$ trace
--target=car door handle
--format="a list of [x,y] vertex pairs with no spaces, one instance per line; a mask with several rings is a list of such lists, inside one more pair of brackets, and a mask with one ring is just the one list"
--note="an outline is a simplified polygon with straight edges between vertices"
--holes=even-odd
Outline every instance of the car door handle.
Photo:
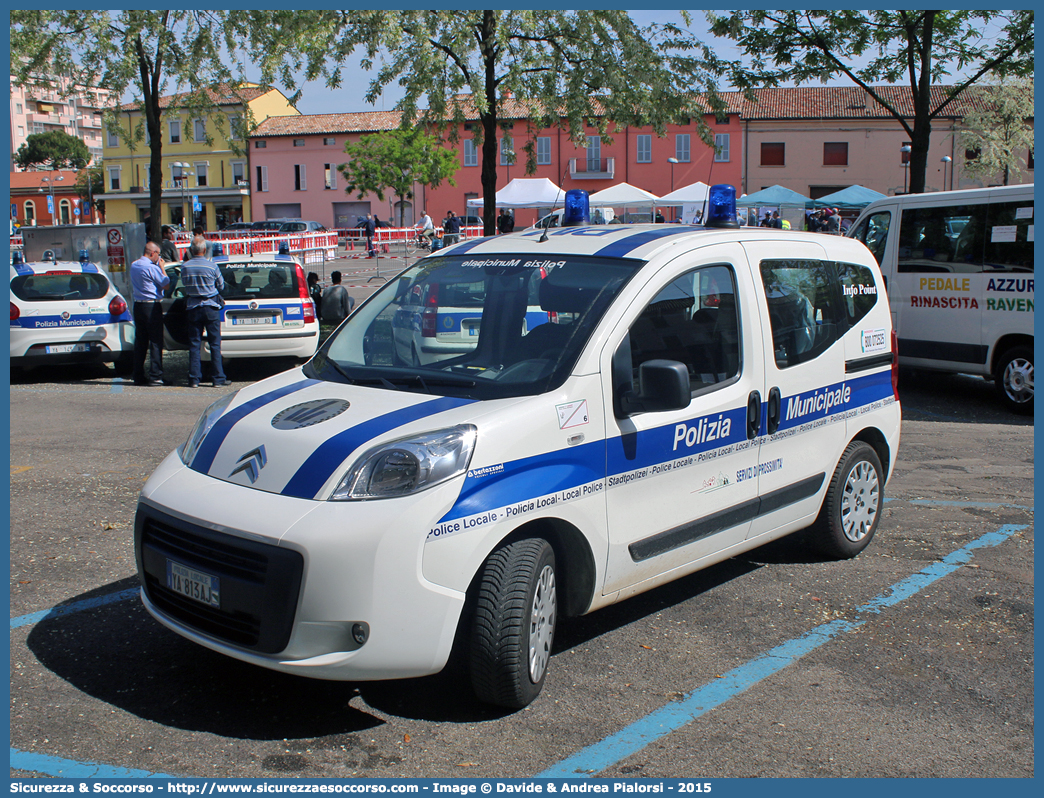
[[770,436],[778,430],[781,419],[781,393],[779,387],[772,387],[769,392],[767,402],[767,432]]
[[747,414],[747,439],[753,439],[757,436],[760,429],[761,411],[761,397],[759,392],[755,390],[750,393],[748,397]]

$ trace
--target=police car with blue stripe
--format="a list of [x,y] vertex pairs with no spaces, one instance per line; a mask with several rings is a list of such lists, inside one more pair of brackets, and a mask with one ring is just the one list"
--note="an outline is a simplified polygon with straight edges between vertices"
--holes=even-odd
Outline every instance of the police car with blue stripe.
[[[314,304],[309,293],[302,265],[290,255],[284,242],[278,254],[272,253],[236,256],[222,255],[220,244],[215,244],[215,253],[211,259],[218,267],[224,280],[221,337],[223,359],[274,357],[311,358],[318,348],[319,326]],[[180,282],[180,266],[171,266],[167,270],[174,286],[170,298],[163,300],[165,349],[187,349],[189,340],[185,294]],[[201,359],[210,360],[209,345],[204,337]]]
[[20,252],[12,253],[10,296],[10,361],[14,368],[30,368],[41,365],[61,365],[112,362],[120,375],[129,375],[133,367],[134,327],[127,303],[113,285],[104,271],[89,260],[88,254],[83,250],[77,263],[52,259],[34,263],[25,263]]
[[[269,668],[323,679],[372,680],[422,676],[445,668],[455,644],[463,647],[472,685],[481,700],[506,707],[525,707],[543,688],[558,617],[583,615],[802,529],[832,557],[853,558],[871,542],[881,517],[885,484],[895,465],[901,426],[890,315],[880,272],[868,249],[851,239],[737,226],[732,187],[714,187],[707,225],[586,225],[586,194],[566,197],[566,226],[468,241],[423,258],[364,302],[306,365],[225,396],[205,411],[183,445],[163,462],[143,488],[136,517],[135,544],[145,606],[163,624],[206,647]],[[396,352],[392,321],[412,297],[430,295],[432,286],[467,287],[477,339],[465,352],[425,364],[404,364]],[[546,323],[526,325],[534,286]]]

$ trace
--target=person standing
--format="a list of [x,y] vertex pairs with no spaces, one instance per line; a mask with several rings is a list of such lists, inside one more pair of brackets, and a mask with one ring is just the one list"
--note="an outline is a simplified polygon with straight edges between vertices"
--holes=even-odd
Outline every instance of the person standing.
[[315,310],[316,320],[321,322],[321,308],[322,290],[317,273],[313,272],[309,272],[307,276],[307,282],[309,294],[313,302]]
[[174,232],[172,227],[168,225],[164,225],[161,230],[162,238],[159,249],[164,265],[175,265],[181,262],[174,240]]
[[443,222],[443,243],[446,247],[459,241],[461,224],[459,219],[452,210],[448,210],[447,216]]
[[327,324],[338,325],[344,320],[354,307],[354,300],[348,293],[346,288],[341,285],[341,272],[336,270],[331,273],[331,285],[323,292],[321,301],[322,309],[322,318]]
[[497,228],[500,233],[504,234],[513,232],[514,226],[514,220],[512,215],[506,209],[502,209],[497,220]]
[[220,294],[224,281],[217,266],[205,256],[208,246],[203,236],[195,236],[192,241],[189,251],[192,257],[182,265],[181,279],[187,298],[187,315],[189,331],[189,388],[197,388],[202,378],[201,365],[201,352],[202,336],[205,329],[211,355],[211,369],[214,388],[231,384],[224,374],[221,353],[221,319],[224,302]]
[[368,212],[364,225],[364,234],[366,239],[367,251],[367,257],[371,258],[375,257],[376,253],[372,242],[376,232],[376,222],[372,214]]
[[[163,310],[161,302],[170,280],[160,264],[161,254],[160,247],[150,240],[145,246],[143,256],[131,264],[129,272],[132,288],[135,337],[133,371],[133,380],[136,385],[164,386],[162,361],[163,345]],[[147,378],[144,365],[147,352],[149,356],[149,369]]]

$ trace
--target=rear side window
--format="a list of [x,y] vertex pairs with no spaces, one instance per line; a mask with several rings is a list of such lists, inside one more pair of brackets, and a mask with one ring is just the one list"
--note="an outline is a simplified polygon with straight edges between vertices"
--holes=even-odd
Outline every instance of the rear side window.
[[287,299],[300,297],[296,269],[293,264],[228,264],[220,267],[225,286],[222,292],[223,298],[233,300],[264,299],[268,298]]
[[909,273],[975,273],[982,272],[987,234],[987,204],[935,207],[915,207],[902,210],[897,265],[898,271]]
[[874,306],[878,300],[878,291],[873,272],[864,265],[846,263],[837,263],[838,276],[841,284],[842,301],[848,326],[852,327],[864,317]]
[[1034,243],[1032,234],[1034,205],[1032,199],[1019,202],[995,203],[988,205],[988,230],[985,243],[985,271],[992,273],[998,271],[1033,272]]
[[109,282],[105,276],[95,273],[83,273],[61,272],[30,275],[19,275],[12,280],[11,289],[15,296],[24,301],[54,301],[102,299],[109,291]]
[[836,266],[833,262],[814,260],[763,260],[759,266],[766,296],[773,338],[774,357],[777,367],[784,368],[814,359],[828,349],[847,329],[846,313],[841,301]]

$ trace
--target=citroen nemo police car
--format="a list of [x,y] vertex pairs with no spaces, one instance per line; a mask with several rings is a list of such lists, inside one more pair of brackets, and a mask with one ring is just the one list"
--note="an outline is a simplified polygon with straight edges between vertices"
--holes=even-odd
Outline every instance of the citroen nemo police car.
[[[481,700],[508,707],[526,706],[542,690],[559,616],[586,614],[803,528],[834,557],[855,557],[878,528],[886,482],[895,465],[900,429],[890,317],[880,273],[868,249],[849,238],[735,227],[732,188],[720,187],[707,228],[672,225],[569,226],[467,241],[418,261],[360,305],[307,365],[226,395],[204,412],[182,446],[166,458],[143,488],[136,517],[135,544],[144,604],[161,623],[203,646],[264,667],[323,679],[378,680],[435,674],[447,664],[456,641],[465,648],[471,683]],[[417,289],[468,285],[479,322],[475,345],[457,356],[424,364],[405,364],[396,356],[392,322]],[[534,287],[547,323],[523,325]],[[584,217],[582,197],[566,200],[571,216]]]
[[23,263],[20,252],[14,252],[11,266],[10,301],[10,360],[13,367],[29,368],[40,365],[113,362],[119,374],[129,375],[133,367],[134,327],[127,303],[113,285],[104,271],[82,254],[80,262],[47,261],[35,263]]
[[[219,250],[211,259],[219,268],[225,283],[221,293],[225,303],[222,314],[221,345],[222,359],[265,357],[292,357],[305,360],[315,354],[319,339],[319,325],[301,264],[286,252],[238,256],[221,255]],[[189,337],[185,294],[180,282],[180,266],[172,266],[167,270],[175,286],[170,297],[164,301],[165,349],[187,349]],[[204,337],[201,359],[210,360],[210,346]]]

